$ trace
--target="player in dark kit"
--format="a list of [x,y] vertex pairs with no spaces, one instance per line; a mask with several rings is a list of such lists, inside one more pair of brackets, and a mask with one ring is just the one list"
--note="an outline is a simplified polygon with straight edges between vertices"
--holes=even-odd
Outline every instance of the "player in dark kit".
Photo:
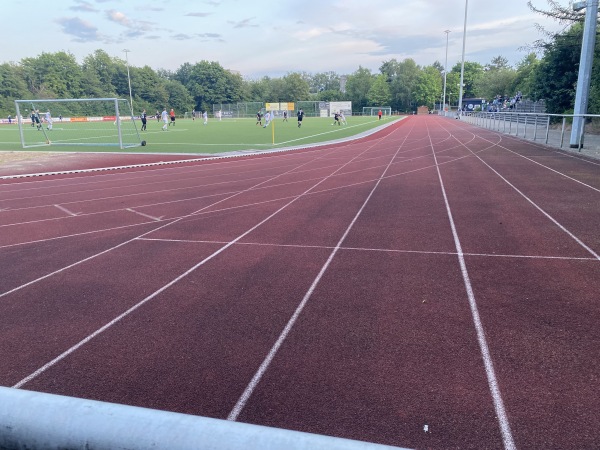
[[304,114],[303,110],[301,109],[299,109],[297,113],[298,122],[298,126],[299,128],[301,127]]
[[258,111],[256,115],[257,120],[256,125],[261,125],[262,127],[262,116],[260,111]]

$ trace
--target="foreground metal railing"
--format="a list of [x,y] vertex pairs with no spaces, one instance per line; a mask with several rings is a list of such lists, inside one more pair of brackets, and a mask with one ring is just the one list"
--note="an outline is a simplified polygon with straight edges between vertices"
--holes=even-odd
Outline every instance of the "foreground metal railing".
[[358,441],[223,420],[55,395],[4,387],[0,387],[0,449],[71,449],[104,450],[125,449],[132,450],[201,449],[222,450],[272,450],[276,449],[297,450],[321,449],[336,450],[390,450],[399,448]]

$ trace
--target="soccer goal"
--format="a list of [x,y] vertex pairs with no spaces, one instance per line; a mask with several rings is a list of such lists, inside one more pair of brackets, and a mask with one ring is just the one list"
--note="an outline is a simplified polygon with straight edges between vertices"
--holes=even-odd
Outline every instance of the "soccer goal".
[[140,137],[135,120],[127,100],[114,98],[94,98],[92,99],[61,99],[15,100],[17,116],[22,147],[27,148],[52,145],[61,146],[114,146],[123,149],[147,144]]
[[381,110],[383,116],[391,116],[391,107],[363,107],[363,110],[362,115],[365,116],[378,116],[379,111]]

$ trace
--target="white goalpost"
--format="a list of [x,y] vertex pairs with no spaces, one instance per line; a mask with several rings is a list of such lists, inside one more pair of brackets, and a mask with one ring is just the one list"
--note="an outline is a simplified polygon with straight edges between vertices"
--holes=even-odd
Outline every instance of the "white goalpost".
[[127,100],[114,98],[93,98],[89,99],[53,99],[15,100],[15,104],[22,147],[26,148],[55,145],[60,146],[115,146],[121,149],[147,145],[145,141],[140,138],[136,123]]
[[382,116],[391,116],[391,107],[363,107],[363,110],[362,115],[365,116],[378,116],[379,111],[381,110],[382,112]]

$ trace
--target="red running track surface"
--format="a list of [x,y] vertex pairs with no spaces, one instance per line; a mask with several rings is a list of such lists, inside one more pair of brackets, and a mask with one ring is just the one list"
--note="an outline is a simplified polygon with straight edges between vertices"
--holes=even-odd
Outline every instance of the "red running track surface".
[[266,156],[0,181],[0,385],[252,423],[406,447],[439,449],[526,448],[563,449],[597,448],[600,442],[600,305],[600,163],[444,118],[414,116],[358,141]]

